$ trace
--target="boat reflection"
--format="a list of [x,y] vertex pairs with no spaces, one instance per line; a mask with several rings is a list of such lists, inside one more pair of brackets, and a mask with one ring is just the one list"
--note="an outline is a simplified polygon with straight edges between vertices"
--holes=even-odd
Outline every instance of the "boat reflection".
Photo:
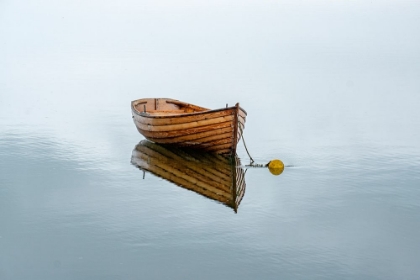
[[231,208],[236,212],[245,192],[245,172],[241,166],[238,156],[226,158],[220,155],[193,150],[183,149],[165,146],[151,142],[147,140],[143,140],[136,146],[132,153],[131,163],[143,171],[147,171],[172,183],[183,188],[193,191],[210,199],[218,201]]

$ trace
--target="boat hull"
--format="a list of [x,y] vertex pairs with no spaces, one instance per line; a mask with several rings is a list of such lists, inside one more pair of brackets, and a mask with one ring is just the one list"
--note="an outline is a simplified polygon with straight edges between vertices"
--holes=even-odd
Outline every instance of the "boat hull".
[[132,116],[137,129],[145,138],[155,143],[171,145],[181,147],[187,147],[220,154],[235,154],[237,144],[243,132],[246,118],[246,113],[237,103],[235,106],[213,110],[186,103],[176,100],[164,98],[156,99],[140,99],[132,102]]

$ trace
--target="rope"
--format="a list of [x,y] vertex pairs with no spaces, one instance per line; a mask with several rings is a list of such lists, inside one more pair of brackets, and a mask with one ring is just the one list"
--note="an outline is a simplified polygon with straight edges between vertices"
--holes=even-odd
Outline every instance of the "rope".
[[244,146],[249,157],[251,161],[251,166],[252,164],[254,161],[254,160],[250,154],[247,148],[243,134],[243,131],[240,125],[238,123],[238,126],[241,131],[241,137],[243,141],[244,145]]
[[252,161],[249,165],[245,165],[245,167],[259,168],[260,167],[267,167],[267,164],[263,165],[265,164],[260,164],[252,163]]

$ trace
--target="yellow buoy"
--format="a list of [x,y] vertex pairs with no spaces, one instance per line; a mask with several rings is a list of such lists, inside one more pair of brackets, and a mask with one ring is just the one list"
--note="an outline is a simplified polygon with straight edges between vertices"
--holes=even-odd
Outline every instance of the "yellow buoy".
[[282,173],[284,169],[284,165],[282,161],[277,159],[273,159],[275,160],[271,160],[267,165],[269,169],[269,170],[272,174],[277,176],[281,174]]

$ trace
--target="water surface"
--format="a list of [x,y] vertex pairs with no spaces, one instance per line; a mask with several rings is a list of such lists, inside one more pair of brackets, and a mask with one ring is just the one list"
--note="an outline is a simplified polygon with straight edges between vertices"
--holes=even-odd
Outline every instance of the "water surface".
[[[0,173],[0,279],[407,279],[418,279],[420,275],[420,170],[420,94],[420,42],[418,34],[420,7],[415,1],[398,1],[335,3],[326,1],[234,2],[177,2],[132,1],[75,3],[65,2],[1,1],[0,6]],[[165,179],[143,172],[131,163],[133,150],[142,139],[131,120],[129,101],[145,97],[169,97],[215,109],[238,102],[248,111],[248,117],[244,134],[248,148],[258,164],[276,158],[283,160],[286,166],[282,175],[274,176],[265,168],[246,168],[249,160],[242,142],[237,152],[245,173],[246,190],[236,212],[229,206],[178,186]]]

